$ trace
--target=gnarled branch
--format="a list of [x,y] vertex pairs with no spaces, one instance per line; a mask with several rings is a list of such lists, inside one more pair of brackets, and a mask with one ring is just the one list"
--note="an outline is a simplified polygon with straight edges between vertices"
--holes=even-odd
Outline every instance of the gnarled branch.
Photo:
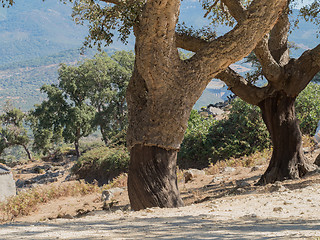
[[253,85],[246,81],[244,77],[243,77],[229,67],[226,70],[218,74],[217,77],[227,84],[230,90],[238,96],[245,101],[250,104],[257,105],[264,99],[269,95],[270,89],[269,87],[264,87],[260,88]]

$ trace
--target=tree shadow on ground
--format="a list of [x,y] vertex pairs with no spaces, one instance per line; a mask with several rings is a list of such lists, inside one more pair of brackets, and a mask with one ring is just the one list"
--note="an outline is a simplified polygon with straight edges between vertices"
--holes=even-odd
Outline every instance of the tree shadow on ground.
[[95,221],[91,217],[71,220],[63,220],[35,223],[17,223],[0,225],[0,239],[31,239],[35,240],[42,239],[71,239],[75,240],[90,239],[173,239],[255,239],[259,240],[268,239],[314,239],[320,236],[320,220],[304,220],[263,219],[255,218],[250,216],[228,221],[216,219],[214,215],[204,214],[196,216],[186,216],[164,217],[155,215],[144,216],[140,213],[136,216],[118,217],[115,219],[108,220],[108,214],[101,213]]

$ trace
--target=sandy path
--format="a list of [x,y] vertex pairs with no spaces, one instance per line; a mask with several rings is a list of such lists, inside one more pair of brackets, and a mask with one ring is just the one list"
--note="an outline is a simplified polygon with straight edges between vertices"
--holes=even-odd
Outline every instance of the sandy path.
[[149,209],[138,212],[126,212],[118,211],[111,213],[102,211],[96,212],[92,215],[76,219],[58,219],[50,221],[33,223],[17,223],[0,225],[0,239],[109,239],[309,239],[316,240],[320,239],[320,184],[313,184],[304,188],[290,190],[284,187],[272,193],[258,194],[253,193],[244,195],[225,197],[214,200],[177,209]]

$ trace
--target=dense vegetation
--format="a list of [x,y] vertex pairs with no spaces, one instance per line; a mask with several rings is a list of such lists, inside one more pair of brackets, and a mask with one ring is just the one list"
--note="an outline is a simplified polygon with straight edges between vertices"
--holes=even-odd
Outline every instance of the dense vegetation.
[[260,112],[257,107],[252,106],[237,98],[231,105],[230,112],[224,120],[216,121],[211,118],[205,118],[201,116],[196,111],[192,111],[189,123],[181,149],[178,155],[178,165],[183,168],[195,167],[200,168],[206,167],[211,163],[215,164],[218,160],[227,159],[231,157],[237,157],[250,154],[256,151],[261,150],[270,146],[270,140],[264,124],[260,116]]
[[129,154],[125,146],[109,147],[101,147],[95,148],[83,154],[72,168],[72,172],[80,178],[90,182],[97,180],[100,185],[109,183],[112,179],[116,177],[123,172],[127,172],[129,163]]
[[[192,111],[188,124],[188,128],[180,151],[178,155],[178,165],[183,168],[195,167],[200,168],[205,167],[212,163],[232,157],[238,157],[251,154],[257,151],[260,151],[271,146],[269,135],[265,125],[262,120],[260,110],[256,107],[246,103],[240,99],[236,99],[231,105],[230,112],[224,120],[216,121],[212,118],[204,118],[196,111]],[[320,85],[316,83],[310,83],[297,99],[296,104],[296,113],[300,123],[300,127],[303,134],[313,135],[317,127],[317,123],[320,119]]]

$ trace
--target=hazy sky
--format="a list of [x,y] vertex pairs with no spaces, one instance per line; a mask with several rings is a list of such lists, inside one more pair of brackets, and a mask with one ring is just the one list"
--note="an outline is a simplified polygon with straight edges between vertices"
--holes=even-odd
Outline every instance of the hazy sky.
[[312,3],[314,0],[297,0],[298,6],[297,4],[297,8],[300,8],[305,5],[308,4]]

